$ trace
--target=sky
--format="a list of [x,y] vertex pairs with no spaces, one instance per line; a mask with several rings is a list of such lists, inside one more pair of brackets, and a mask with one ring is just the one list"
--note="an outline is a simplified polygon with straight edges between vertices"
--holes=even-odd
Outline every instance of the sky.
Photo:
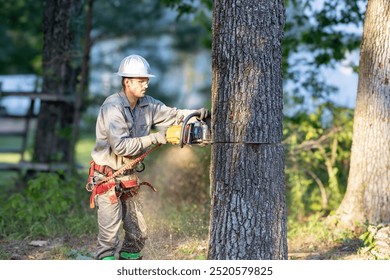
[[[0,75],[1,90],[5,92],[9,91],[28,92],[34,91],[37,83],[37,79],[35,75],[22,75]],[[0,99],[0,105],[6,108],[8,114],[17,115],[25,115],[28,110],[30,106],[30,97],[16,97],[8,96]],[[39,108],[39,99],[38,102],[35,102],[34,112],[38,112]]]
[[336,104],[348,107],[353,108],[355,107],[356,101],[358,81],[358,74],[353,71],[352,67],[348,66],[349,61],[353,61],[357,66],[359,58],[358,50],[352,54],[348,55],[347,59],[341,63],[337,65],[336,69],[329,69],[324,71],[324,76],[328,78],[329,83],[339,88],[339,92],[332,99]]
[[[325,80],[329,85],[337,87],[340,91],[336,94],[331,96],[331,100],[340,106],[344,106],[354,108],[356,103],[358,80],[358,74],[353,71],[352,65],[359,65],[359,50],[354,51],[354,52],[347,54],[345,59],[339,63],[336,64],[334,68],[329,68],[321,67],[321,72],[322,74],[320,80]],[[308,28],[310,24],[316,24],[315,18],[312,15],[311,11],[321,11],[326,0],[313,0],[312,9],[306,8],[304,10],[309,19],[307,26],[303,25],[296,28],[305,30],[304,29]],[[363,22],[358,26],[352,23],[340,25],[332,28],[336,31],[343,31],[361,36],[363,29]],[[287,8],[287,12],[286,16],[291,20],[294,20],[294,16],[302,13],[302,9]],[[301,51],[294,55],[297,57],[310,60],[312,55],[310,52],[306,51],[304,45]],[[291,83],[289,80],[285,86],[285,90],[291,88]],[[301,71],[305,71],[304,66],[297,65],[301,67]],[[341,5],[345,2],[341,1],[337,3]],[[361,6],[361,11],[364,11],[365,7]],[[359,3],[364,6],[364,1]],[[340,11],[342,7],[339,5]]]

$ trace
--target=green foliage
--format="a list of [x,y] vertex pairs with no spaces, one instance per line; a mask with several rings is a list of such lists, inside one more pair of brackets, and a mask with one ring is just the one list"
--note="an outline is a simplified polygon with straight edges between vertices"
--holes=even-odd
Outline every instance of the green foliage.
[[363,253],[368,252],[374,249],[375,247],[375,232],[368,230],[362,234],[359,238],[363,243],[364,247],[361,251]]
[[340,259],[340,257],[348,251],[354,254],[359,251],[359,249],[362,245],[358,237],[359,236],[359,232],[348,229],[336,229],[324,218],[318,213],[309,217],[304,221],[298,221],[289,216],[287,225],[288,229],[288,240],[291,259],[294,259],[294,251],[297,250],[299,252],[321,254],[320,259]]
[[285,59],[289,58],[291,54],[298,51],[305,50],[312,52],[314,60],[307,63],[313,63],[317,66],[324,64],[330,64],[342,60],[347,52],[359,48],[361,37],[352,27],[361,27],[363,23],[363,19],[366,1],[362,0],[328,0],[324,1],[322,6],[318,7],[319,2],[312,0],[302,0],[298,1],[294,0],[286,1],[286,5],[287,16],[285,34]]
[[0,260],[6,260],[10,259],[11,255],[12,254],[10,254],[4,250],[0,247]]
[[[365,8],[366,1],[362,0],[326,0],[321,5],[318,1],[310,0],[285,0],[286,14],[285,34],[283,42],[283,66],[284,76],[287,80],[292,82],[290,95],[295,95],[304,100],[306,96],[301,92],[306,91],[308,95],[327,100],[329,96],[338,90],[328,83],[327,79],[321,75],[321,70],[328,67],[332,68],[339,62],[344,60],[348,54],[359,48],[361,39],[361,33]],[[355,65],[351,65],[354,69]]]
[[180,0],[163,0],[162,3],[167,6],[177,11],[177,21],[187,16],[191,17],[194,24],[192,28],[195,28],[200,35],[196,36],[198,42],[194,42],[193,46],[199,46],[199,42],[202,42],[202,46],[211,49],[212,38],[211,25],[211,13],[213,4],[213,0],[190,0],[186,1]]
[[[382,230],[386,230],[386,226],[383,224],[378,225],[370,225],[367,227],[367,231],[360,235],[359,239],[363,242],[363,246],[360,250],[361,254],[369,253],[374,259],[381,260],[389,260],[390,256],[387,243],[386,242],[387,238],[385,233],[377,233]],[[383,248],[387,248],[384,253]],[[382,250],[380,247],[382,244]]]
[[155,0],[143,0],[136,3],[124,0],[111,1],[99,0],[94,0],[94,15],[98,15],[100,16],[94,16],[92,24],[94,30],[93,39],[95,41],[100,41],[115,38],[119,38],[125,36],[136,37],[137,40],[132,39],[128,40],[127,44],[139,44],[140,42],[139,38],[151,36],[155,35],[163,31],[158,23],[161,21],[164,15],[163,11],[163,7],[159,1]]
[[337,107],[329,103],[318,107],[316,111],[310,113],[306,112],[299,112],[291,117],[284,117],[284,142],[286,153],[286,171],[287,193],[289,216],[299,221],[314,213],[321,213],[325,216],[337,208],[345,192],[348,177],[350,150],[352,139],[353,109]]
[[45,173],[40,174],[28,181],[26,188],[19,192],[10,195],[6,193],[1,193],[3,203],[0,209],[0,236],[11,238],[42,237],[55,236],[61,234],[86,234],[94,231],[94,217],[85,214],[84,206],[88,200],[86,196],[86,191],[79,187],[83,184],[75,178],[65,178],[56,173]]
[[43,1],[27,0],[16,0],[14,1],[0,0],[0,47],[1,51],[0,56],[0,74],[41,73],[41,56],[43,41],[41,28],[43,16]]
[[185,14],[195,14],[200,10],[205,8],[206,9],[210,10],[212,9],[213,1],[211,0],[196,0],[198,1],[190,0],[162,0],[161,2],[167,6],[173,8],[177,10],[179,14],[179,18]]

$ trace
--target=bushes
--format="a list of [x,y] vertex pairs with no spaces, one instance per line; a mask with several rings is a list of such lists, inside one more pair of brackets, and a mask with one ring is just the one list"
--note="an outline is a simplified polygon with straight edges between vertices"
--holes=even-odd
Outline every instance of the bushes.
[[285,117],[284,128],[284,144],[286,152],[286,178],[289,218],[301,222],[311,215],[319,213],[325,216],[335,210],[336,210],[344,195],[346,188],[348,177],[350,150],[352,139],[353,109],[338,107],[331,104],[324,104],[313,112],[300,112],[291,117]]
[[0,197],[3,202],[0,211],[0,237],[10,238],[43,237],[62,235],[60,234],[81,234],[95,231],[94,227],[95,221],[94,216],[94,211],[86,212],[85,205],[88,205],[88,193],[84,190],[82,181],[76,177],[68,178],[56,173],[41,173],[28,181],[27,185],[23,190],[13,194],[6,193],[1,193]]

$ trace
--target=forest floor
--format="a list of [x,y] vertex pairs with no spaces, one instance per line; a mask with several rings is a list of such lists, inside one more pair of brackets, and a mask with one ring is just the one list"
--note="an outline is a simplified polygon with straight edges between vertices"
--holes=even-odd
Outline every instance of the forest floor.
[[[170,212],[165,208],[172,204],[171,199],[177,197],[175,201],[186,201],[186,195],[193,196],[192,190],[187,191],[185,187],[188,185],[194,187],[197,182],[188,180],[201,178],[202,173],[199,174],[199,163],[195,157],[189,153],[191,149],[183,149],[180,154],[166,153],[167,157],[160,156],[155,165],[158,168],[169,166],[172,170],[165,171],[159,170],[153,170],[153,166],[149,166],[149,174],[158,174],[160,178],[151,178],[151,182],[157,182],[161,185],[170,186],[170,182],[174,181],[178,185],[165,191],[166,196],[161,199],[157,198],[164,195],[164,189],[150,197],[148,193],[149,200],[144,210],[149,232],[149,236],[143,254],[145,260],[202,260],[207,259],[208,239],[208,221],[204,218],[209,216],[207,207],[203,209],[201,205],[194,209],[190,207],[183,212],[183,207],[179,206]],[[0,260],[41,260],[92,259],[96,248],[96,235],[74,237],[67,235],[58,237],[40,239],[28,237],[23,240],[0,239]],[[333,240],[324,242],[324,238],[311,237],[311,231],[309,236],[296,234],[293,238],[288,238],[288,258],[292,260],[367,260],[372,258],[369,253],[360,253],[362,246],[361,241],[357,237],[340,241]],[[183,173],[182,178],[178,178],[178,173],[173,171],[190,169],[190,173]],[[89,160],[89,152],[92,148],[82,146],[85,151],[85,158]],[[161,178],[167,178],[168,182],[161,182]],[[198,201],[206,200],[199,197]],[[181,165],[187,166],[185,169]],[[161,202],[165,200],[165,205]]]
[[369,260],[373,257],[368,253],[363,253],[361,249],[362,249],[362,242],[357,237],[356,239],[352,239],[347,242],[336,242],[338,241],[330,242],[317,241],[313,240],[312,241],[294,240],[289,240],[289,254],[288,252],[289,259],[296,260]]
[[[39,260],[59,260],[72,259],[85,260],[93,258],[93,254],[96,248],[96,236],[87,236],[74,238],[70,236],[64,236],[59,238],[35,240],[28,239],[22,240],[0,240],[0,259]],[[199,235],[191,234],[183,234],[184,231],[173,228],[169,225],[165,221],[145,216],[149,227],[149,236],[143,254],[143,259],[148,260],[202,260],[207,259],[207,250],[208,246],[206,234]],[[293,260],[368,260],[373,259],[371,253],[362,253],[362,241],[357,238],[340,241],[328,241],[318,240],[306,237],[302,238],[297,237],[288,240],[288,259]]]
[[[4,256],[6,251],[7,257],[2,259],[31,260],[91,259],[96,245],[96,240],[95,236],[87,237],[81,238],[74,238],[66,237],[60,238],[39,240],[9,241],[0,241],[0,246]],[[150,235],[143,253],[145,260],[193,260],[206,259],[207,245],[207,240],[195,240],[184,237],[164,236],[164,232],[154,231]],[[301,244],[298,242],[289,244],[289,252],[288,257],[292,260],[367,260],[372,259],[370,255],[366,253],[359,253],[360,243],[357,239],[349,244],[322,244],[307,242]]]

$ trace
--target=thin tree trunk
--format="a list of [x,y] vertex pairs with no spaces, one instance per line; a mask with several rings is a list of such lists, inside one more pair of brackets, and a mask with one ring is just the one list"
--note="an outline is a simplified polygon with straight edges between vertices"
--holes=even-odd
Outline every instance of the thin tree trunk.
[[[87,89],[89,77],[89,67],[91,44],[91,37],[92,24],[93,6],[94,0],[87,0],[87,9],[85,33],[84,46],[84,50],[81,68],[80,83],[78,90],[76,92],[74,108],[74,112],[72,132],[71,146],[74,151],[76,144],[79,137],[79,126],[82,110],[83,102],[87,93]],[[75,160],[74,159],[74,153],[72,153],[69,159],[72,164]]]
[[282,134],[282,51],[281,46],[284,22],[284,10],[283,1],[248,0],[240,1],[218,0],[214,2],[213,17],[213,48],[212,52],[213,80],[213,120],[212,127],[214,142],[212,149],[211,166],[212,209],[211,216],[209,255],[209,259],[287,259],[285,184],[283,148],[281,144]]
[[360,57],[358,93],[355,111],[353,138],[351,154],[351,164],[346,194],[337,212],[341,226],[348,227],[367,222],[371,224],[390,223],[390,89],[390,6],[388,0],[369,0],[366,11]]

